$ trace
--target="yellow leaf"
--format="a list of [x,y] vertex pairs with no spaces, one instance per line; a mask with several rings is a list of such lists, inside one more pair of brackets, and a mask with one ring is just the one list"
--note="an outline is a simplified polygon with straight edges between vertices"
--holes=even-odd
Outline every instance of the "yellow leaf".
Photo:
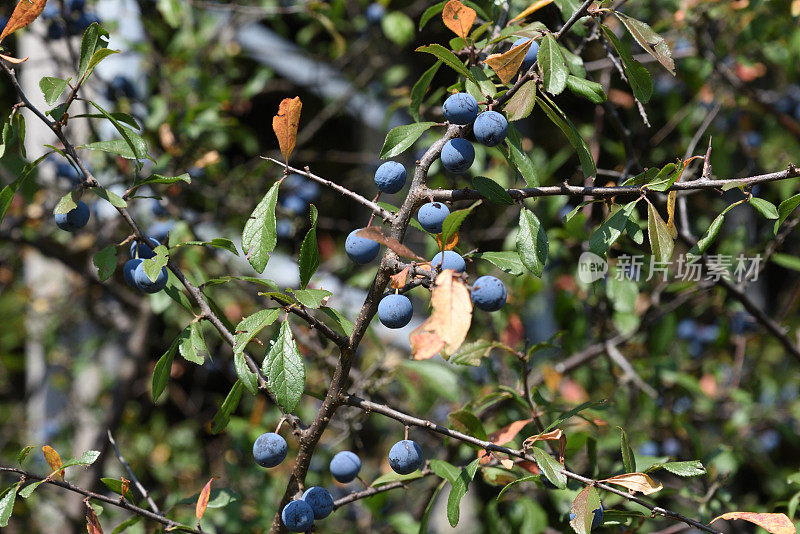
[[484,62],[491,67],[501,80],[503,84],[508,84],[518,72],[527,52],[530,48],[533,41],[530,39],[518,46],[513,47],[509,50],[503,53],[489,55]]
[[676,191],[671,191],[668,193],[667,206],[667,210],[668,216],[667,227],[673,239],[677,239],[677,231],[674,216],[676,200]]
[[445,243],[443,248],[441,240],[442,234],[437,234],[436,238],[439,250],[453,250],[459,242],[459,236],[458,232],[454,232],[450,237],[447,243]]
[[196,517],[199,521],[201,519],[205,512],[209,501],[212,481],[220,477],[215,476],[210,479],[206,484],[200,493],[196,505]]
[[126,495],[129,489],[130,485],[130,480],[129,480],[124,477],[120,477],[121,481],[121,489],[120,491],[123,497]]
[[28,25],[40,15],[46,5],[46,0],[20,0],[14,10],[5,27],[0,35],[0,42],[7,36]]
[[63,463],[59,454],[54,449],[47,445],[42,447],[42,448],[45,459],[53,471],[58,471],[58,475],[63,481],[64,477],[64,471],[63,469],[59,471],[59,469]]
[[542,371],[544,382],[546,386],[550,391],[554,392],[558,392],[560,384],[562,379],[562,375],[556,371],[553,367],[548,365],[543,365]]
[[86,501],[86,512],[87,530],[88,534],[104,534],[98,518],[94,510],[90,504]]
[[530,15],[536,11],[552,3],[554,0],[537,0],[531,4],[531,5],[510,21],[510,22],[514,22],[522,19]]
[[412,332],[410,339],[414,359],[429,359],[441,351],[451,354],[457,350],[465,339],[470,327],[472,315],[472,304],[469,291],[456,272],[452,270],[444,270],[437,277],[432,291],[431,302],[433,310],[430,317],[419,327]]
[[648,495],[660,491],[664,486],[660,483],[656,483],[650,476],[643,473],[627,473],[609,478],[601,481],[622,486],[633,492],[639,492],[644,495]]
[[475,20],[476,16],[476,11],[464,5],[459,0],[450,0],[444,7],[442,13],[443,22],[448,28],[461,38],[466,39]]
[[10,56],[2,54],[0,54],[0,58],[1,58],[6,61],[13,64],[19,64],[23,63],[28,60],[28,57],[22,58],[17,58]]
[[728,520],[732,520],[741,519],[755,524],[765,529],[772,534],[796,534],[796,529],[789,517],[782,513],[764,513],[742,512],[731,512],[718,516],[710,522],[713,523],[719,519]]
[[299,96],[291,99],[283,99],[279,106],[278,114],[274,116],[272,121],[273,129],[278,139],[280,150],[284,158],[287,163],[296,143],[300,115],[302,104]]
[[401,289],[406,285],[410,268],[410,266],[407,266],[401,271],[390,277],[390,284],[392,288],[397,289]]

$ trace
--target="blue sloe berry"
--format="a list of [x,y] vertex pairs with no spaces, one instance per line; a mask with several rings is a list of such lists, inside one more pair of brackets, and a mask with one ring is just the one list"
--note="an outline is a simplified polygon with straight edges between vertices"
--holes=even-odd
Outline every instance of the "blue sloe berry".
[[137,267],[141,264],[143,260],[138,258],[134,258],[127,261],[124,265],[122,270],[124,279],[128,286],[135,289],[138,289],[134,281],[134,273]]
[[367,21],[371,24],[375,24],[379,23],[385,14],[386,10],[384,6],[376,2],[372,2],[367,8],[365,13]]
[[144,264],[142,260],[135,268],[133,272],[133,277],[134,287],[135,287],[147,293],[156,293],[165,288],[168,280],[168,273],[166,267],[162,267],[155,281],[150,280],[144,270]]
[[473,132],[477,140],[482,144],[492,147],[498,145],[503,142],[506,137],[508,129],[508,123],[505,117],[501,113],[494,111],[483,111],[476,119],[473,126]]
[[75,208],[71,209],[66,213],[59,213],[54,215],[56,225],[63,230],[72,232],[85,226],[90,218],[90,212],[88,206],[82,201],[78,201]]
[[467,268],[464,260],[458,253],[451,250],[445,250],[447,251],[437,253],[431,260],[431,266],[434,268],[441,268],[442,270],[449,269],[455,270],[457,272],[462,272]]
[[507,297],[507,291],[505,286],[502,281],[495,277],[486,275],[478,278],[473,285],[471,295],[471,299],[475,306],[482,310],[492,312],[500,309],[505,305]]
[[161,242],[151,236],[148,236],[150,243],[149,245],[135,240],[130,247],[130,254],[132,258],[150,259],[156,256],[154,250],[156,247],[161,245]]
[[459,125],[466,125],[473,121],[477,116],[479,110],[477,101],[473,96],[467,93],[457,93],[448,97],[443,104],[443,112],[448,122]]
[[415,441],[404,439],[393,445],[389,452],[388,457],[390,467],[399,474],[403,475],[411,473],[415,471],[421,467],[424,461],[422,449]]
[[302,500],[306,502],[312,508],[315,519],[324,519],[332,513],[334,505],[334,501],[332,496],[328,490],[319,486],[314,486],[309,488],[303,493]]
[[426,231],[437,234],[442,232],[442,227],[444,221],[450,213],[449,209],[445,204],[438,202],[430,202],[423,205],[418,211],[417,218],[420,224]]
[[342,483],[349,483],[357,477],[361,467],[361,460],[356,454],[350,451],[341,451],[334,456],[331,461],[329,467],[331,473],[336,480]]
[[288,503],[283,509],[281,513],[281,518],[285,527],[292,532],[306,532],[313,526],[314,520],[314,512],[309,504],[302,500],[296,500]]
[[441,157],[442,165],[449,171],[458,174],[463,174],[468,170],[474,161],[475,153],[474,149],[471,143],[465,139],[461,138],[455,138],[448,141],[444,146],[441,153]]
[[365,264],[375,259],[378,254],[380,247],[379,243],[370,239],[356,236],[356,233],[362,229],[358,229],[351,232],[346,239],[345,244],[345,250],[349,258],[354,262],[358,264]]
[[375,183],[379,190],[386,193],[396,193],[402,189],[405,184],[407,175],[405,167],[401,163],[393,161],[387,161],[378,167],[375,173],[374,178]]
[[255,441],[253,445],[253,456],[256,462],[262,467],[269,468],[277,466],[286,458],[287,452],[287,444],[284,438],[278,434],[272,432],[268,432],[259,436]]
[[537,59],[539,48],[539,44],[531,39],[529,38],[523,37],[512,43],[512,48],[522,45],[529,41],[532,41],[529,49],[526,53],[520,68],[522,72],[527,72]]
[[378,318],[383,325],[389,328],[395,329],[405,327],[410,321],[413,314],[413,308],[411,302],[406,295],[394,294],[390,294],[383,297],[379,303],[378,308]]

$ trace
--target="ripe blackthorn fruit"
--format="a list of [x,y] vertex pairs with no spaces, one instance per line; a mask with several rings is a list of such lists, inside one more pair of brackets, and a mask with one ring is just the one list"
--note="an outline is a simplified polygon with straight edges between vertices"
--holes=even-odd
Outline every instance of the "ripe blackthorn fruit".
[[76,207],[66,213],[55,214],[54,216],[56,224],[60,229],[72,232],[85,226],[90,218],[90,212],[88,206],[82,201],[78,201]]
[[262,467],[269,468],[279,465],[285,458],[287,454],[287,444],[284,438],[276,433],[269,432],[261,435],[256,439],[253,445],[253,455],[256,462]]
[[526,53],[520,68],[522,72],[528,71],[537,59],[539,48],[537,41],[533,41],[529,38],[522,37],[513,43],[512,48],[522,45],[529,41],[532,41],[529,49]]
[[466,125],[473,121],[476,117],[479,110],[477,101],[473,96],[467,93],[457,93],[448,97],[443,104],[443,112],[448,122],[459,125]]
[[333,498],[328,490],[319,486],[314,486],[309,488],[303,493],[302,500],[306,502],[312,508],[315,519],[324,519],[332,513],[334,505],[334,501]]
[[383,325],[389,328],[395,329],[405,327],[410,321],[413,314],[413,308],[410,300],[405,295],[395,294],[390,294],[383,297],[379,303],[378,308],[378,318]]
[[449,171],[458,174],[463,174],[468,170],[474,161],[475,153],[474,149],[471,143],[465,139],[461,138],[455,138],[448,141],[443,148],[441,154],[442,165]]
[[155,281],[150,280],[144,270],[144,266],[143,261],[137,265],[133,272],[133,277],[134,287],[135,287],[147,293],[156,293],[165,288],[168,280],[168,273],[166,267],[162,267]]
[[476,119],[473,126],[473,132],[477,140],[484,145],[492,147],[498,145],[503,142],[506,137],[508,128],[508,123],[505,117],[501,113],[494,111],[483,111]]
[[417,217],[420,224],[426,231],[437,234],[442,232],[442,226],[444,221],[450,212],[447,206],[439,202],[432,202],[422,205],[418,212]]
[[374,178],[375,183],[379,190],[386,193],[396,193],[402,189],[405,183],[407,175],[405,167],[401,163],[393,161],[387,161],[378,167],[375,173]]
[[143,260],[136,258],[134,258],[127,261],[124,265],[122,270],[124,279],[128,286],[135,289],[139,289],[135,283],[134,278],[134,273],[137,267],[141,264]]
[[466,267],[465,261],[458,253],[451,250],[445,250],[447,251],[437,253],[431,260],[431,266],[434,268],[441,268],[441,270],[450,269],[454,270],[459,273],[464,271]]
[[285,527],[292,532],[306,532],[313,526],[314,520],[314,512],[309,504],[302,500],[296,500],[287,504],[283,509],[281,513],[281,518]]
[[421,467],[424,461],[422,449],[415,441],[404,439],[393,445],[389,452],[388,456],[390,467],[399,474],[403,475],[411,473],[415,471]]
[[154,250],[156,247],[161,245],[161,242],[151,236],[147,236],[151,244],[141,243],[138,241],[133,241],[130,247],[130,254],[132,258],[150,259],[156,256]]
[[357,477],[361,467],[361,460],[356,454],[350,451],[341,451],[334,456],[329,465],[331,473],[336,480],[342,483],[349,483]]
[[507,291],[505,285],[496,276],[480,276],[473,285],[471,295],[471,299],[475,306],[482,310],[491,312],[499,310],[505,305],[507,297]]
[[352,261],[358,264],[366,264],[373,260],[378,254],[380,247],[379,243],[370,239],[361,237],[354,235],[362,229],[357,229],[350,233],[346,239],[345,244],[345,251]]

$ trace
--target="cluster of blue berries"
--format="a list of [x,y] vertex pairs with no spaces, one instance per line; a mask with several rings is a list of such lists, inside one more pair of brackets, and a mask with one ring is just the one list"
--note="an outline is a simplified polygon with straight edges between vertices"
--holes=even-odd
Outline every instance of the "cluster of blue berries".
[[92,23],[100,23],[100,19],[94,14],[85,11],[85,0],[66,0],[66,21],[60,17],[61,13],[56,4],[47,4],[41,14],[41,18],[48,22],[47,37],[54,40],[63,38],[67,36],[81,35]]
[[[281,518],[285,527],[291,532],[305,532],[312,528],[314,521],[328,517],[334,509],[334,501],[330,492],[322,486],[312,486],[303,493],[301,498],[288,503],[281,512]],[[287,443],[283,437],[273,431],[258,436],[253,445],[253,455],[256,463],[265,468],[277,467],[287,457]],[[400,474],[408,474],[424,466],[424,457],[420,447],[416,442],[405,439],[393,445],[388,456],[389,464],[394,471]],[[346,484],[357,478],[361,468],[361,459],[352,451],[340,451],[331,460],[329,468],[332,475],[338,482]]]
[[156,256],[154,249],[162,244],[152,236],[148,236],[149,243],[142,243],[135,241],[131,244],[130,249],[131,259],[126,262],[123,267],[123,277],[127,284],[131,287],[147,293],[157,293],[165,288],[168,280],[168,273],[166,267],[162,267],[155,281],[151,280],[144,271],[143,263],[145,259],[150,259]]

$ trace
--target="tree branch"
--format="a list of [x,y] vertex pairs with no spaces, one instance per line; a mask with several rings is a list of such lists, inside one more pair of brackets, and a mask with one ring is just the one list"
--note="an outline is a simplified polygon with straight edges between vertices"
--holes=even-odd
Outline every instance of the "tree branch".
[[367,489],[347,495],[334,501],[334,510],[339,508],[347,504],[366,498],[370,497],[383,492],[398,488],[407,488],[407,483],[432,475],[434,472],[427,468],[426,468],[421,471],[421,477],[412,480],[392,482],[375,487],[371,487]]

